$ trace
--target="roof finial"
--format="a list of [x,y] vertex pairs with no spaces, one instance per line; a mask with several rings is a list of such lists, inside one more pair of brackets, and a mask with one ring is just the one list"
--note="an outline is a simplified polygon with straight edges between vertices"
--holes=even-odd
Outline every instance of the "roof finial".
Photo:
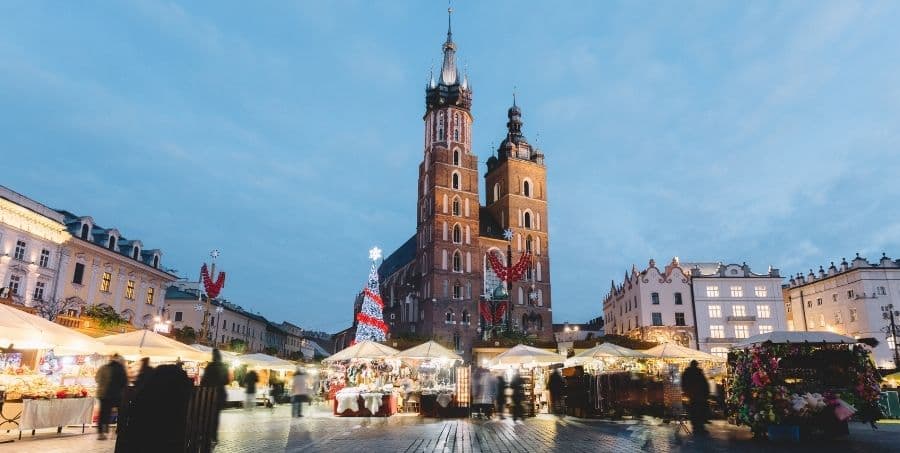
[[452,31],[451,22],[452,14],[453,10],[451,5],[450,7],[450,0],[448,0],[448,33],[447,31],[448,38],[448,42],[453,40],[452,39]]
[[517,89],[515,85],[514,85],[512,94],[513,96],[513,105],[515,108],[516,104],[516,89]]

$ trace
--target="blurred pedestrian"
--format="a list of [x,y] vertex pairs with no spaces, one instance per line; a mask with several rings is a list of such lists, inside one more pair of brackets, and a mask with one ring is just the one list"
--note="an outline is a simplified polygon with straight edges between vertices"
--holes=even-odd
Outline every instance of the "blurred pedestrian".
[[310,395],[312,391],[311,384],[308,376],[303,368],[298,368],[293,377],[292,386],[292,416],[302,417],[302,403],[311,403]]
[[497,411],[501,420],[505,418],[504,416],[506,400],[506,393],[507,385],[505,380],[502,375],[497,377],[496,384],[496,397]]
[[228,382],[228,371],[227,366],[223,363],[221,353],[217,348],[212,350],[212,361],[207,364],[200,382],[200,386],[205,387],[211,387],[216,389],[215,413],[212,420],[211,433],[211,438],[213,442],[217,442],[218,429],[220,418],[220,413],[224,408],[227,399],[226,386]]
[[513,421],[520,420],[524,420],[524,412],[522,404],[524,399],[524,382],[518,370],[514,375],[511,381],[510,386],[512,390],[512,413]]
[[137,375],[134,382],[135,388],[140,387],[144,385],[149,377],[150,373],[152,373],[153,369],[150,365],[150,361],[149,357],[143,357],[140,361],[140,367]]
[[128,383],[127,374],[125,368],[121,363],[121,358],[118,354],[114,354],[109,362],[100,367],[95,376],[95,380],[97,384],[96,396],[100,403],[100,407],[98,425],[98,437],[101,441],[107,439],[107,435],[109,430],[109,425],[113,408],[121,406],[123,392]]
[[249,370],[245,375],[243,382],[245,389],[245,397],[244,408],[250,410],[254,408],[256,404],[256,385],[259,381],[259,378],[257,374],[254,370]]
[[694,434],[699,436],[703,436],[707,434],[705,425],[708,421],[708,412],[709,414],[708,400],[710,392],[709,388],[709,384],[702,370],[699,366],[697,360],[692,360],[689,366],[683,373],[681,377],[682,390],[689,399],[688,412]]
[[552,369],[549,380],[549,387],[551,403],[551,412],[558,415],[565,415],[565,410],[563,402],[563,396],[565,389],[565,383],[558,369]]
[[187,408],[192,393],[193,385],[186,372],[177,365],[160,365],[150,374],[142,387],[135,393],[129,413],[127,435],[117,437],[116,451],[135,453],[167,452],[182,451],[185,445]]

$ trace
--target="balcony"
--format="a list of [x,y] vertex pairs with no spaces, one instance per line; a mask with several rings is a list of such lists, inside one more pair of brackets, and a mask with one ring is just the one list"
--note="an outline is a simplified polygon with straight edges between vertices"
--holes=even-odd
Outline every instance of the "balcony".
[[726,318],[728,322],[756,322],[757,318],[756,316],[729,316]]

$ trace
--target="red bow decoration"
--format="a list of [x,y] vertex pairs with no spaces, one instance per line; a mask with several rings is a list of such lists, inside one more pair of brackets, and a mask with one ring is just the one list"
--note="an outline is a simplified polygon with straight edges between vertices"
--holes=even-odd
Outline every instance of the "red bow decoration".
[[216,298],[224,286],[225,280],[225,272],[219,272],[215,282],[213,282],[206,265],[204,263],[201,268],[201,275],[207,296],[211,298]]
[[507,302],[501,302],[497,305],[496,309],[492,311],[490,304],[486,301],[481,301],[479,308],[479,312],[484,320],[491,325],[495,325],[500,323],[507,308]]
[[532,258],[531,252],[527,251],[522,255],[517,263],[510,268],[504,266],[493,252],[488,253],[488,259],[492,269],[499,279],[507,282],[520,280],[527,270]]

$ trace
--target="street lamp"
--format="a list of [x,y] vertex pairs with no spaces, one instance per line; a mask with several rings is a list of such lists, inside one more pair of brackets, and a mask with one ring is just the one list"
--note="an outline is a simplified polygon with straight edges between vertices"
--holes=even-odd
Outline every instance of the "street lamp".
[[221,314],[224,310],[223,310],[222,306],[217,306],[215,309],[215,313],[217,314],[214,320],[214,321],[216,325],[216,332],[215,337],[214,337],[212,342],[214,347],[216,347],[218,339],[219,331],[219,329]]
[[898,348],[898,343],[897,339],[898,335],[898,329],[895,321],[895,317],[900,317],[900,310],[894,310],[893,304],[888,304],[881,307],[883,319],[889,321],[889,325],[882,329],[884,331],[889,334],[893,344],[893,350],[895,369],[900,369],[900,348]]
[[164,334],[169,334],[171,330],[171,321],[167,319],[165,320],[162,319],[161,316],[155,316],[154,320],[154,324],[153,331],[157,333]]

